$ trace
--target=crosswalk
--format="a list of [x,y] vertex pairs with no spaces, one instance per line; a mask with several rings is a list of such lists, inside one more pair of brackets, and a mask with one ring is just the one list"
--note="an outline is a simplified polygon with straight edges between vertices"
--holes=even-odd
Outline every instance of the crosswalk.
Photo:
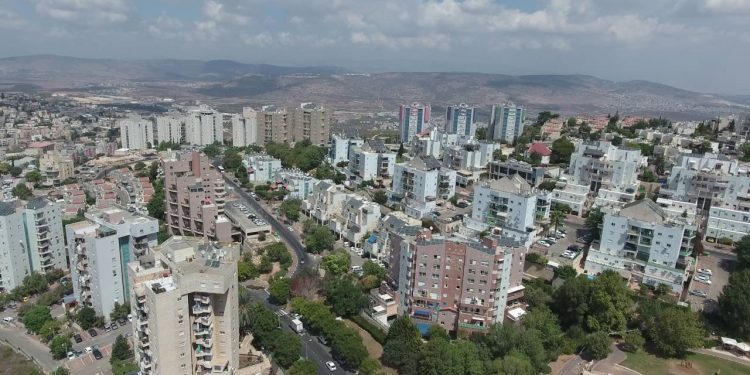
[[286,316],[289,314],[285,311],[283,310],[279,310],[275,312],[276,315],[280,317]]

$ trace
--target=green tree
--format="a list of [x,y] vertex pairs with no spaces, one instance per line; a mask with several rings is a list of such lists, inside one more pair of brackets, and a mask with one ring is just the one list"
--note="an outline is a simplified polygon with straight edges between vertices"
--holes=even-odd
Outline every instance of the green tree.
[[730,275],[728,284],[724,286],[721,294],[718,299],[719,311],[722,318],[727,327],[739,337],[750,341],[750,287],[750,269],[746,269],[734,272]]
[[601,233],[601,227],[604,221],[604,213],[598,206],[589,211],[588,215],[585,221],[585,227],[590,230],[592,234],[592,238],[596,239],[600,239]]
[[640,180],[646,182],[654,182],[658,179],[655,173],[649,169],[647,169],[640,175]]
[[78,311],[76,319],[78,323],[82,329],[86,330],[96,325],[97,319],[96,313],[94,309],[88,306],[84,306]]
[[588,335],[588,340],[587,351],[591,354],[594,359],[601,359],[605,358],[612,352],[611,345],[611,340],[606,332],[596,332]]
[[556,187],[556,181],[552,180],[546,180],[541,183],[540,184],[538,188],[542,190],[553,191]]
[[154,193],[149,201],[147,205],[147,209],[150,216],[160,220],[164,220],[165,202],[164,188],[163,184],[163,180],[158,180],[154,185]]
[[112,364],[112,375],[126,375],[139,372],[139,367],[136,363],[131,360],[126,361],[112,361],[111,366]]
[[60,333],[62,326],[62,322],[54,319],[46,321],[44,325],[40,328],[39,333],[40,338],[44,342],[48,342],[58,334]]
[[529,361],[536,371],[547,373],[550,371],[547,365],[547,357],[541,337],[541,333],[535,330],[530,330],[511,325],[492,324],[489,328],[486,336],[482,338],[481,345],[495,358],[503,357],[513,351],[518,351],[529,359]]
[[487,128],[485,127],[480,127],[482,128],[477,128],[475,134],[475,139],[479,141],[486,140],[487,140]]
[[422,350],[422,343],[419,331],[413,321],[407,316],[401,316],[394,320],[389,329],[383,349],[381,360],[384,365],[398,369],[411,369],[416,372],[419,360],[419,356]]
[[750,268],[750,235],[745,235],[738,241],[734,243],[734,250],[737,256],[736,270],[742,270]]
[[205,147],[204,146],[203,153],[206,155],[210,158],[213,158],[221,154],[222,151],[221,146],[218,142],[214,142],[214,143]]
[[645,340],[639,330],[631,330],[625,334],[623,338],[624,340],[624,346],[626,350],[632,352],[636,352],[642,349],[645,343]]
[[290,375],[317,375],[318,373],[317,367],[315,363],[309,360],[298,360],[292,365],[287,373]]
[[750,162],[750,143],[746,143],[742,145],[741,152],[742,152],[741,161],[748,162]]
[[57,368],[50,374],[53,375],[70,375],[70,373],[68,369],[64,367],[61,366]]
[[527,315],[523,317],[523,327],[528,330],[532,330],[540,333],[539,336],[547,353],[548,359],[553,360],[559,355],[564,342],[565,336],[557,320],[557,316],[547,307],[539,307],[530,310]]
[[554,226],[556,232],[559,228],[559,225],[564,223],[565,217],[566,219],[566,214],[562,210],[555,208],[550,214],[550,224]]
[[134,169],[135,171],[139,171],[143,170],[146,166],[146,165],[144,162],[140,161],[134,165]]
[[662,309],[654,319],[653,323],[647,329],[648,335],[653,343],[656,350],[662,354],[669,357],[683,357],[687,353],[689,349],[701,347],[702,345],[703,331],[698,316],[687,308],[677,307],[670,306],[670,307]]
[[339,356],[344,364],[352,368],[359,368],[363,360],[368,357],[368,352],[362,343],[362,339],[357,332],[350,329],[343,329],[336,332],[331,335],[332,346],[337,356]]
[[570,158],[572,154],[575,150],[575,145],[566,137],[561,137],[553,142],[551,149],[550,162],[553,164],[566,164],[570,162]]
[[374,375],[378,374],[381,369],[380,363],[376,359],[369,357],[363,359],[359,367],[359,373],[363,375]]
[[354,316],[367,306],[369,302],[368,298],[357,285],[346,279],[342,278],[330,282],[326,287],[326,292],[327,300],[333,311],[336,315],[344,317]]
[[258,269],[252,262],[248,261],[239,261],[238,264],[238,277],[239,281],[244,281],[254,279],[260,275],[260,273]]
[[281,203],[280,207],[281,211],[288,220],[295,222],[299,220],[302,203],[302,201],[298,199],[288,199]]
[[126,339],[122,335],[118,335],[116,338],[112,348],[110,363],[112,363],[115,361],[124,361],[131,358],[134,355]]
[[39,170],[33,170],[29,172],[24,176],[24,177],[26,181],[32,183],[36,183],[40,182],[43,178]]
[[51,340],[49,344],[50,352],[54,359],[58,360],[66,357],[67,353],[72,347],[69,335],[58,335]]
[[446,330],[441,326],[437,324],[434,324],[429,327],[427,331],[427,335],[426,335],[429,340],[442,339],[450,342],[450,336]]
[[240,331],[244,333],[252,333],[258,346],[271,349],[275,336],[279,333],[280,327],[278,316],[261,302],[257,302],[246,306],[241,313],[249,318],[245,320],[241,320]]
[[48,322],[52,320],[52,318],[48,307],[41,305],[34,305],[23,317],[23,323],[28,330],[34,333],[39,333],[42,327]]
[[290,290],[291,282],[289,278],[283,277],[277,277],[272,279],[269,283],[269,288],[268,288],[271,301],[277,304],[285,304],[288,302],[290,295]]
[[338,249],[334,251],[323,257],[321,267],[329,274],[334,277],[338,277],[347,273],[351,265],[351,259],[350,255],[346,250],[342,249]]
[[22,200],[27,200],[33,196],[32,191],[23,183],[18,183],[12,190],[12,195]]
[[384,205],[388,202],[388,195],[386,191],[384,190],[378,190],[373,193],[373,201],[379,204]]
[[298,335],[291,332],[283,332],[278,335],[273,344],[273,357],[279,365],[285,368],[289,368],[295,362],[300,358],[302,345]]
[[573,278],[577,277],[578,273],[576,269],[573,267],[569,265],[561,265],[561,266],[555,269],[555,275],[560,278],[564,280],[572,279]]
[[518,351],[513,350],[508,354],[501,358],[496,359],[492,364],[493,370],[494,370],[493,374],[504,375],[537,375],[538,373],[532,365],[528,357]]
[[541,164],[542,160],[542,155],[538,153],[534,152],[532,152],[529,156],[529,163],[533,165],[537,165]]
[[317,226],[307,234],[304,241],[306,246],[306,249],[309,253],[318,254],[327,249],[333,249],[335,238],[332,232],[324,226]]
[[368,260],[363,263],[362,267],[364,276],[374,276],[378,279],[378,285],[385,277],[386,272],[384,268],[380,266],[376,263],[370,260]]

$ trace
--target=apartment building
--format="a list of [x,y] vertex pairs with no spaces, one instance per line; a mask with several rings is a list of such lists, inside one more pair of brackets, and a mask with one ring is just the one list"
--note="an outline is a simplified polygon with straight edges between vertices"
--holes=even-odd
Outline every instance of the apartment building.
[[488,163],[488,173],[490,179],[498,179],[515,175],[517,175],[524,179],[531,185],[534,187],[538,187],[544,179],[545,168],[532,166],[531,164],[513,159],[510,159],[504,162],[500,161],[492,161]]
[[526,109],[509,103],[504,105],[493,105],[490,120],[487,131],[487,136],[489,140],[502,141],[511,144],[523,133]]
[[21,208],[22,212],[24,232],[26,238],[24,242],[28,253],[31,270],[43,273],[56,269],[68,269],[62,223],[62,211],[59,205],[43,197],[35,197],[30,200]]
[[133,150],[141,150],[150,148],[155,145],[153,121],[137,117],[130,117],[130,118],[118,120],[117,122],[120,129],[120,135],[122,148]]
[[232,129],[232,145],[235,147],[245,147],[249,145],[254,145],[258,143],[258,114],[252,107],[244,107],[242,115],[232,115],[231,119]]
[[443,156],[443,149],[446,147],[459,145],[463,141],[467,139],[457,134],[449,134],[442,130],[437,128],[432,128],[428,131],[424,131],[413,136],[409,142],[409,154],[413,156],[428,157],[434,157],[441,160]]
[[351,158],[353,148],[362,146],[364,144],[364,140],[360,138],[350,138],[340,134],[334,134],[331,138],[331,143],[329,151],[328,160],[332,165],[336,165],[342,162],[348,162]]
[[171,152],[169,156],[162,161],[162,167],[165,177],[165,188],[166,200],[165,213],[167,226],[170,233],[174,235],[189,235],[208,238],[224,242],[231,242],[231,223],[224,215],[224,208],[226,193],[223,177],[209,162],[208,157],[201,153],[194,151],[190,152]]
[[399,112],[399,127],[400,141],[403,143],[407,143],[411,141],[412,137],[426,129],[430,122],[430,106],[414,102],[410,105],[401,105]]
[[462,103],[457,105],[448,106],[446,112],[446,117],[445,132],[449,134],[458,134],[469,138],[473,138],[476,132],[475,115],[475,107]]
[[499,180],[489,180],[475,187],[471,218],[466,221],[466,226],[479,232],[489,230],[494,234],[512,238],[528,246],[532,244],[536,231],[535,223],[537,196],[529,183],[515,174],[513,177],[505,177]]
[[258,134],[257,139],[259,143],[265,144],[270,142],[281,143],[288,143],[292,141],[293,136],[292,125],[286,109],[271,105],[261,107],[263,108],[257,113],[258,119]]
[[206,146],[215,143],[223,144],[224,123],[223,118],[223,114],[206,107],[191,109],[185,118],[185,142],[191,145]]
[[246,168],[249,181],[254,184],[264,184],[274,180],[276,173],[282,169],[281,161],[280,160],[265,154],[245,154],[242,163]]
[[647,198],[629,204],[617,213],[605,214],[601,236],[601,241],[592,243],[584,269],[593,276],[607,269],[615,270],[633,281],[655,287],[662,283],[670,286],[674,293],[680,294],[687,279],[686,271],[693,264],[692,251],[698,228],[680,216],[672,216],[653,201]]
[[159,144],[163,142],[181,144],[186,142],[187,136],[185,132],[185,117],[180,115],[172,114],[171,115],[161,116],[157,116],[155,121],[156,123],[156,135],[157,143]]
[[[421,221],[410,217],[399,211],[393,211],[382,217],[374,233],[374,240],[369,239],[364,244],[364,249],[373,259],[377,259],[389,265],[388,269],[393,272],[391,255],[394,248],[399,248],[398,242],[405,237],[413,237],[423,230],[421,226]],[[398,280],[398,272],[396,269],[395,276],[390,278],[393,280]],[[397,285],[392,280],[391,285]]]
[[17,210],[14,202],[0,202],[0,290],[8,292],[21,285],[24,278],[30,273],[29,264],[29,255],[25,240],[23,213],[19,210]]
[[709,215],[706,224],[705,239],[710,242],[714,242],[731,240],[733,242],[739,241],[750,233],[750,194],[739,195],[736,201],[715,201],[709,210]]
[[128,264],[129,294],[133,318],[132,327],[134,340],[135,362],[139,367],[140,374],[149,375],[233,374],[239,367],[239,327],[237,263],[239,256],[238,248],[218,245],[195,237],[179,237],[175,236],[158,246],[155,251]]
[[395,165],[392,186],[393,196],[403,200],[405,207],[404,211],[409,215],[417,218],[425,217],[436,209],[438,200],[447,200],[455,194],[456,176],[456,171],[442,167],[440,162],[430,157],[426,158],[416,157],[407,162]]
[[688,202],[673,200],[668,199],[659,197],[656,202],[665,212],[668,216],[677,217],[679,216],[685,218],[687,222],[691,223],[695,222],[696,217],[697,213],[697,204],[694,202]]
[[44,179],[43,184],[47,186],[59,186],[65,180],[74,176],[74,161],[68,156],[64,156],[54,151],[42,155],[39,160],[39,171]]
[[598,207],[605,212],[616,212],[623,208],[627,204],[634,201],[637,191],[635,187],[624,189],[623,191],[615,189],[600,188],[596,195],[593,205],[594,207]]
[[479,241],[457,237],[434,236],[428,231],[423,231],[411,241],[403,241],[399,250],[398,298],[402,314],[408,314],[419,327],[426,328],[436,323],[449,331],[470,333],[486,331],[491,324],[503,322],[508,302],[523,297],[522,274],[526,248],[521,244],[508,239],[493,237]]
[[331,135],[331,127],[333,120],[333,111],[328,108],[316,103],[302,103],[291,111],[292,117],[293,141],[298,142],[304,140],[309,140],[313,145],[322,146],[327,146]]
[[327,226],[329,222],[334,216],[342,211],[342,205],[347,196],[342,186],[335,184],[329,180],[322,180],[315,183],[312,193],[308,197],[303,203],[303,209],[305,214],[314,219],[320,224]]
[[457,170],[461,170],[474,171],[486,168],[489,162],[493,161],[493,155],[495,151],[501,148],[501,145],[496,143],[480,142],[472,140],[460,145],[456,145],[445,147],[443,151],[443,162],[446,167]]
[[361,146],[356,146],[351,148],[349,163],[348,167],[350,173],[355,179],[363,181],[374,180],[380,180],[390,178],[393,174],[397,154],[389,150],[382,141],[376,140],[368,140]]
[[328,223],[328,227],[341,238],[343,238],[354,245],[360,247],[368,239],[364,236],[377,228],[381,216],[380,205],[376,203],[368,201],[360,196],[355,194],[348,194],[341,205],[342,210],[339,212],[333,212],[332,218]]
[[108,175],[107,179],[113,184],[116,189],[116,200],[117,204],[126,207],[131,205],[139,207],[144,207],[150,200],[154,193],[154,188],[148,177],[137,177],[129,168],[122,168],[111,171]]
[[275,172],[275,180],[276,184],[283,184],[284,188],[288,191],[287,198],[304,200],[313,192],[314,185],[319,181],[306,173],[298,169],[282,169]]
[[91,210],[85,214],[85,220],[70,224],[65,227],[67,242],[67,249],[75,298],[81,305],[92,307],[98,314],[108,320],[115,303],[123,303],[129,301],[129,290],[131,286],[128,281],[127,264],[138,257],[147,254],[157,243],[159,224],[157,219],[129,212],[118,207],[109,207],[103,209]]
[[637,188],[638,183],[637,176],[642,160],[640,149],[619,148],[606,141],[578,144],[575,151],[571,156],[571,161],[567,172],[571,177],[570,181],[578,185],[590,186],[591,191],[598,192],[600,188],[623,191],[629,188]]
[[552,204],[558,204],[567,205],[571,210],[571,214],[578,216],[582,216],[587,209],[587,202],[590,187],[585,185],[579,185],[572,183],[566,183],[561,187],[554,188],[550,198]]

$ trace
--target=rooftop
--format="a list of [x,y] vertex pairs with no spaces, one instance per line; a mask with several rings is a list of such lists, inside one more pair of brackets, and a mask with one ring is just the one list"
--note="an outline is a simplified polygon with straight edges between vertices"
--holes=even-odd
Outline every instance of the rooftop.
[[173,236],[158,247],[157,250],[162,253],[165,257],[177,267],[181,273],[201,273],[226,274],[236,271],[236,253],[238,249],[235,245],[222,246],[215,242],[211,242],[202,238],[192,237]]

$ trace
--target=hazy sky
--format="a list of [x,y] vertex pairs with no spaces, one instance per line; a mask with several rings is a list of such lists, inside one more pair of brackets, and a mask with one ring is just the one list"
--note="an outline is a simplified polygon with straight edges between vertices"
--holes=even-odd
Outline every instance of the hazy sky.
[[0,0],[0,55],[58,54],[83,57],[129,58],[231,59],[244,62],[289,65],[335,65],[363,71],[470,71],[515,74],[588,74],[614,80],[645,79],[705,92],[750,94],[750,0],[391,0]]

